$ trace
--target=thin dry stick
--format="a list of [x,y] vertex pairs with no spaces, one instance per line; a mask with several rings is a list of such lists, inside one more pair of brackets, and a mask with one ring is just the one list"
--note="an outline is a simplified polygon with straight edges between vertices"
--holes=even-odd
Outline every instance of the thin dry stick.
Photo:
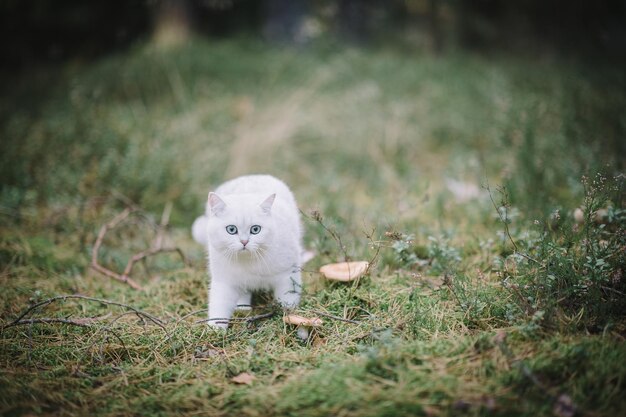
[[169,223],[169,219],[171,214],[172,206],[173,206],[171,202],[167,202],[164,208],[159,225],[157,232],[157,235],[154,242],[153,248],[161,248],[163,243],[164,233]]
[[177,252],[185,265],[189,265],[186,257],[180,248],[176,247],[163,248],[164,232],[166,230],[173,204],[169,203],[165,206],[160,223],[157,227],[157,235],[151,248],[140,252],[132,256],[129,260],[122,274],[113,271],[100,265],[98,261],[98,254],[104,238],[107,232],[113,229],[130,216],[130,214],[139,212],[139,209],[135,207],[125,209],[112,220],[101,227],[92,251],[92,257],[91,268],[109,277],[125,283],[137,290],[143,289],[139,284],[130,277],[133,268],[136,263],[144,260],[149,257],[160,253]]
[[368,274],[373,265],[375,264],[379,256],[381,249],[381,245],[382,247],[381,241],[375,241],[373,240],[373,236],[376,231],[376,228],[373,228],[372,232],[370,233],[365,232],[365,237],[369,240],[370,244],[371,245],[376,247],[376,251],[370,260],[366,271],[365,274]]
[[203,309],[202,309],[190,312],[179,318],[174,322],[174,328],[170,334],[163,340],[158,344],[156,348],[158,348],[170,340],[176,330],[178,325],[187,318],[193,316],[197,314],[208,312],[207,308]]
[[126,274],[121,275],[99,264],[98,259],[98,253],[99,251],[105,236],[108,231],[115,228],[123,221],[128,218],[130,214],[136,211],[135,209],[126,208],[110,221],[102,226],[100,230],[92,250],[92,255],[91,268],[101,273],[102,274],[114,279],[125,283],[137,290],[142,290],[143,288]]
[[176,320],[176,324],[177,324],[189,317],[194,316],[194,315],[207,312],[209,310],[206,308],[204,309],[198,310],[188,313]]
[[186,264],[186,258],[182,252],[179,248],[153,248],[138,253],[132,256],[129,260],[124,271],[120,277],[127,279],[129,282],[132,281],[129,277],[135,264],[140,261],[146,258],[160,253],[177,252],[182,258],[184,263]]
[[315,310],[312,310],[312,312],[318,315],[329,318],[335,320],[353,324],[361,324],[361,322],[336,316],[330,314]]
[[89,301],[97,302],[108,305],[113,305],[129,309],[138,315],[146,318],[163,329],[166,330],[162,320],[157,317],[129,305],[109,300],[90,297],[77,294],[67,295],[54,297],[40,302],[33,305],[27,309],[16,319],[2,328],[2,330],[21,324],[26,316],[37,308],[44,307],[56,301],[71,299],[81,299]]
[[[453,295],[457,301],[458,305],[462,308],[463,304],[460,299],[455,290],[454,289],[450,275],[448,273],[444,273],[444,275],[443,284],[446,285],[449,290]],[[465,312],[467,313],[469,309],[468,307]]]
[[322,215],[318,210],[312,211],[310,216],[307,215],[301,211],[301,212],[305,217],[310,218],[317,222],[335,241],[337,244],[344,257],[344,261],[347,262],[349,261],[349,257],[347,253],[346,248],[341,239],[340,235],[334,230],[325,225]]
[[18,322],[12,323],[2,328],[2,330],[11,327],[25,325],[44,323],[47,324],[59,323],[77,326],[82,327],[91,327],[91,324],[83,319],[80,319],[80,321],[60,318],[36,318],[34,319],[25,319]]
[[[74,319],[62,318],[53,318],[45,317],[30,319],[23,319],[13,325],[16,326],[41,323],[49,324],[58,323],[73,325],[83,327],[91,327],[91,324],[96,323],[94,322],[102,321],[110,317],[112,315],[109,313],[105,315],[97,317],[91,317]],[[7,325],[5,328],[10,326]]]
[[[128,354],[128,350],[124,342],[118,334],[112,329],[113,325],[123,317],[130,314],[136,314],[136,311],[129,311],[121,314],[116,317],[103,329],[102,329],[105,333],[108,332],[112,333],[120,342]],[[87,352],[95,345],[96,341],[95,339],[84,351]],[[98,335],[99,330],[92,336]]]

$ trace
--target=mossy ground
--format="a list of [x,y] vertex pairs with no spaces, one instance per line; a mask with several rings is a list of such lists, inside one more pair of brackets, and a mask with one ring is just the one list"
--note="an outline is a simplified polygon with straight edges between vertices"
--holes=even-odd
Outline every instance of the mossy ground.
[[[2,325],[10,323],[31,304],[54,296],[76,293],[125,303],[163,319],[163,328],[117,307],[85,300],[60,300],[33,312],[32,318],[103,318],[84,327],[55,323],[3,328],[0,337],[0,411],[6,415],[288,415],[292,416],[477,415],[618,415],[626,411],[626,378],[623,177],[626,91],[623,71],[617,68],[541,60],[475,56],[457,52],[438,57],[406,51],[360,49],[323,45],[295,51],[246,40],[218,41],[197,40],[180,49],[160,50],[144,45],[91,64],[70,63],[51,72],[26,74],[5,88],[0,104],[1,244]],[[229,177],[252,172],[270,173],[284,179],[293,189],[305,218],[306,246],[318,254],[304,269],[303,315],[330,314],[356,323],[330,318],[303,343],[279,315],[235,325],[225,334],[196,323],[204,314],[185,315],[206,308],[207,281],[203,249],[191,241],[188,227],[201,210],[207,191]],[[133,276],[146,290],[136,291],[89,269],[91,250],[99,228],[130,202],[140,205],[150,222],[138,217],[107,234],[100,255],[102,264],[120,272],[131,255],[149,246],[164,206],[173,203],[167,243],[180,247],[191,261],[185,266],[175,254],[161,254],[134,268]],[[320,265],[346,258],[374,261],[370,274],[354,284],[324,283],[316,272]],[[256,377],[250,386],[235,384],[230,378],[244,371]],[[260,296],[252,316],[272,310],[267,298]],[[577,222],[572,212],[582,206],[586,218]],[[603,220],[593,213],[606,208]]]

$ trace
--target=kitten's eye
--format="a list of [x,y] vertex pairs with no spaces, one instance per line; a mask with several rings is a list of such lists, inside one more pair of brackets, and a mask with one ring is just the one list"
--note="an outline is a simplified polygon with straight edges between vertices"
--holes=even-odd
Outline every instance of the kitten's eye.
[[237,227],[233,225],[230,225],[226,226],[226,232],[232,235],[236,234],[238,231]]
[[250,229],[250,233],[255,235],[261,232],[261,226],[257,225],[253,225]]

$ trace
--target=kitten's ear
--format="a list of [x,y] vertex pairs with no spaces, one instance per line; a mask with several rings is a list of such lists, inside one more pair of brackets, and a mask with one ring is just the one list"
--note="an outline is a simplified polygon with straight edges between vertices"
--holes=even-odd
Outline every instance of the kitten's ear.
[[226,207],[225,203],[216,193],[210,192],[208,196],[208,205],[212,214],[214,215],[218,215],[222,213]]
[[263,212],[269,214],[270,212],[276,196],[276,194],[272,194],[265,200],[260,205],[261,209],[262,207]]

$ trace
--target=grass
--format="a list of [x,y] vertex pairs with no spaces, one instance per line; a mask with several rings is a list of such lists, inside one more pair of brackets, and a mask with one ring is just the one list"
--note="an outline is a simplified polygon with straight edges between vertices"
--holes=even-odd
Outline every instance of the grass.
[[[474,415],[619,415],[625,411],[626,363],[624,192],[623,169],[626,91],[621,69],[558,61],[475,56],[456,51],[440,57],[384,49],[370,50],[318,45],[305,50],[282,49],[242,39],[227,41],[196,40],[181,48],[160,51],[147,44],[91,64],[72,64],[47,72],[27,74],[5,85],[0,104],[0,200],[1,324],[8,325],[32,304],[63,294],[82,294],[130,305],[164,320],[162,327],[124,308],[83,299],[59,300],[34,311],[30,317],[73,320],[96,317],[85,326],[43,323],[3,328],[0,335],[0,409],[3,415],[283,415],[287,416]],[[306,245],[318,254],[305,268],[302,315],[333,315],[353,322],[324,317],[324,325],[302,343],[279,315],[237,324],[226,334],[196,323],[206,305],[207,281],[203,250],[191,241],[188,227],[201,210],[207,191],[227,178],[249,172],[268,172],[289,182],[304,214]],[[91,250],[100,227],[133,201],[144,213],[106,235],[99,261],[120,272],[131,255],[149,246],[164,206],[174,204],[166,237],[191,259],[187,266],[174,254],[159,254],[132,270],[145,291],[136,291],[89,269]],[[324,283],[315,271],[323,264],[346,258],[375,260],[371,273],[357,284]],[[262,294],[252,315],[274,310]],[[232,377],[245,372],[255,377],[250,385],[233,383]]]

